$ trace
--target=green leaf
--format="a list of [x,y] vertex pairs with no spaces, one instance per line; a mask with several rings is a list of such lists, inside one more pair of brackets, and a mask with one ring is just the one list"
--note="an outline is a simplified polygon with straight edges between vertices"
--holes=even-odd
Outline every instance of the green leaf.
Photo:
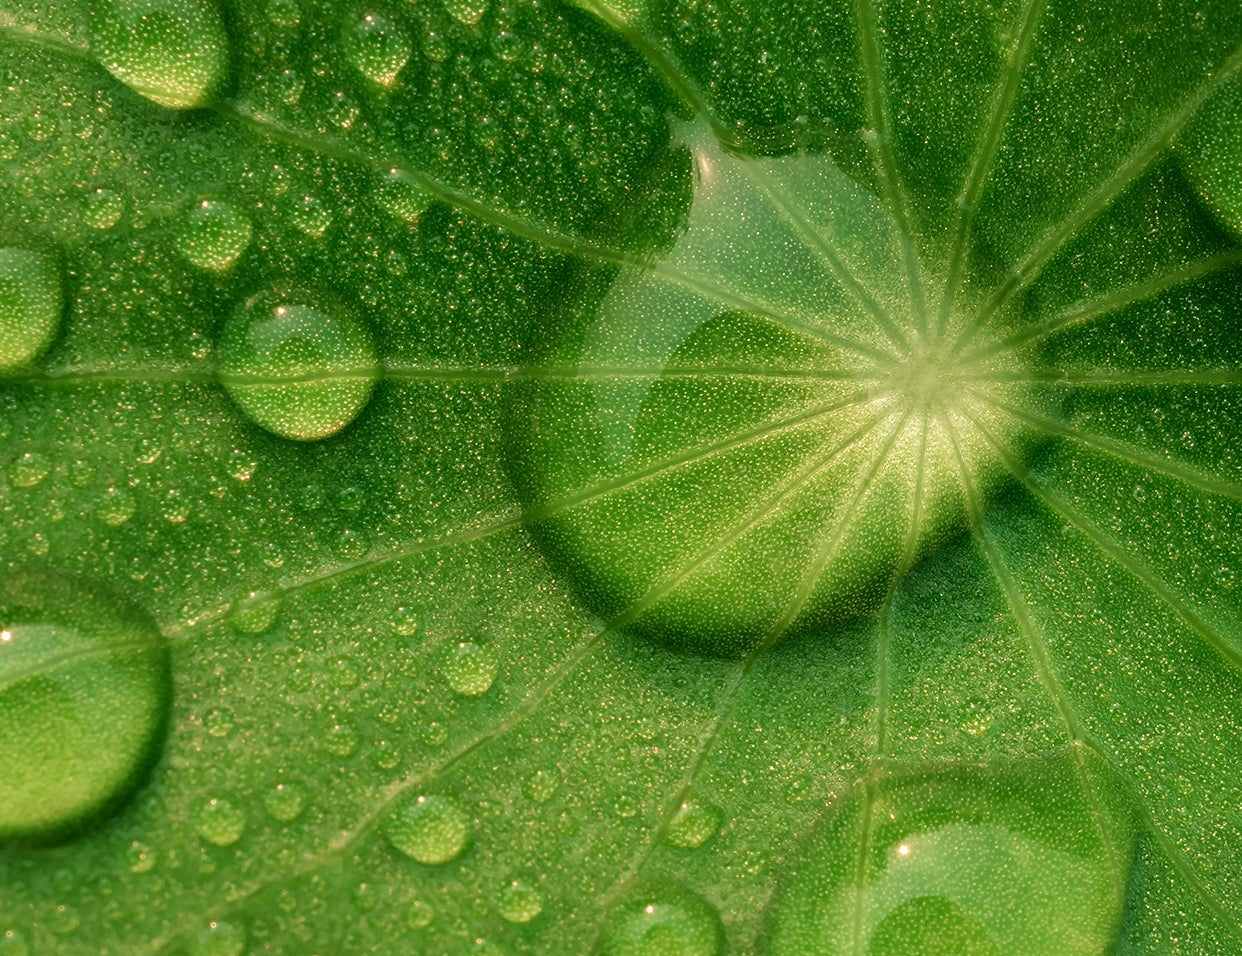
[[0,950],[10,953],[1139,953],[1240,951],[1242,698],[1240,245],[1235,184],[1242,11],[1224,0],[1167,3],[670,0],[346,5],[329,0],[231,0],[93,5],[80,0],[0,0]]

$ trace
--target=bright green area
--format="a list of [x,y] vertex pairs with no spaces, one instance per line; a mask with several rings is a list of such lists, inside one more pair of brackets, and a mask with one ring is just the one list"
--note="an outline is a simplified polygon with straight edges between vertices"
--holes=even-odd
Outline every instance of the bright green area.
[[[602,949],[761,952],[798,899],[859,952],[1010,952],[1024,926],[1070,953],[1241,952],[1242,572],[1242,338],[1237,334],[1242,242],[1205,178],[1229,173],[1223,150],[1191,156],[1194,130],[1224,124],[1240,65],[1242,10],[1226,0],[991,2],[752,0],[344,5],[326,0],[220,3],[219,68],[180,58],[196,109],[166,109],[101,68],[91,5],[81,0],[0,0],[0,246],[48,256],[62,304],[53,336],[0,377],[0,582],[44,572],[124,596],[166,641],[172,694],[165,735],[109,805],[0,855],[0,946],[37,953],[588,953]],[[306,290],[302,317],[229,371],[230,331],[277,290]],[[24,761],[43,723],[12,725]],[[364,328],[367,361],[339,360],[355,337]],[[418,817],[418,795],[451,802]],[[885,855],[909,837],[906,869]]]
[[299,290],[276,289],[248,298],[227,322],[220,337],[217,375],[224,388],[251,419],[276,435],[301,441],[318,440],[336,433],[352,421],[365,406],[381,374],[371,334],[359,318],[323,294]]
[[159,752],[170,696],[169,658],[160,634],[141,612],[91,584],[52,573],[9,571],[0,587],[0,762],[6,770],[0,777],[0,843],[58,841],[115,810],[140,782]]

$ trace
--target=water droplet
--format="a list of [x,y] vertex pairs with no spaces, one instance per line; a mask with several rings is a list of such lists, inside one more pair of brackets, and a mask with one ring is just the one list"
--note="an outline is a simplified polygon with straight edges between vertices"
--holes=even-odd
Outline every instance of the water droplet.
[[210,0],[99,0],[91,5],[92,51],[107,71],[136,92],[161,105],[179,110],[202,105],[221,83],[228,68],[228,39],[219,11]]
[[688,801],[681,804],[670,820],[664,841],[673,846],[684,849],[695,849],[710,840],[719,830],[722,819],[722,812],[717,806]]
[[358,70],[370,80],[382,86],[390,86],[410,58],[413,47],[409,33],[399,22],[380,13],[369,10],[349,20],[342,34],[343,44],[347,54]]
[[147,845],[138,841],[133,841],[126,850],[126,861],[131,871],[135,873],[142,873],[149,872],[156,864],[155,856]]
[[268,815],[279,822],[288,823],[300,816],[303,811],[305,803],[305,790],[301,785],[295,782],[284,782],[276,785],[267,794],[264,801],[264,808]]
[[56,839],[115,806],[141,782],[158,751],[172,691],[167,651],[161,635],[144,613],[82,580],[55,573],[6,572],[0,580],[0,768],[0,842]]
[[445,0],[444,6],[448,13],[460,22],[468,26],[477,25],[488,9],[487,0]]
[[235,728],[236,723],[233,714],[227,708],[219,707],[213,707],[204,714],[203,721],[204,728],[211,737],[221,738],[229,736]]
[[1140,485],[1135,487],[1132,493],[1134,500],[1141,502],[1147,499],[1147,490],[1142,486]]
[[302,291],[275,291],[254,296],[229,318],[222,335],[218,375],[227,392],[251,419],[274,434],[301,441],[318,440],[334,434],[350,423],[366,405],[381,372],[370,332],[353,313],[321,296]]
[[292,30],[300,24],[300,7],[294,0],[269,0],[266,7],[266,14],[269,21],[276,27],[287,30]]
[[177,249],[191,264],[213,272],[223,272],[235,263],[249,245],[252,229],[249,218],[232,204],[224,201],[202,200],[194,205],[184,217],[176,233],[175,242]]
[[241,634],[258,635],[271,629],[278,618],[283,602],[282,593],[248,592],[235,601],[229,613],[228,619],[232,627]]
[[425,929],[432,921],[435,914],[434,908],[423,900],[415,899],[410,904],[407,917],[407,924],[413,929]]
[[327,105],[326,114],[328,118],[334,125],[343,130],[351,129],[361,112],[359,107],[352,97],[343,91],[338,91],[332,95]]
[[615,797],[612,805],[614,813],[621,819],[630,819],[636,816],[639,812],[641,808],[640,801],[636,799],[633,795],[626,793],[621,793]]
[[196,829],[201,838],[214,845],[224,847],[234,844],[241,838],[245,828],[245,816],[243,811],[233,805],[227,798],[213,797],[203,802],[195,818]]
[[240,956],[245,947],[247,935],[245,929],[240,925],[224,921],[213,921],[207,927],[195,935],[191,952],[193,956]]
[[319,238],[323,236],[332,223],[332,211],[319,199],[312,195],[303,195],[295,200],[289,209],[289,219],[295,227],[310,238]]
[[350,529],[343,529],[337,536],[333,546],[334,553],[341,559],[345,561],[355,561],[365,557],[371,547],[368,536],[363,532]]
[[113,190],[105,188],[97,188],[86,195],[83,203],[82,216],[83,220],[88,226],[100,230],[110,229],[119,222],[125,210],[125,201],[123,196]]
[[16,458],[10,467],[8,474],[8,480],[10,485],[15,488],[29,488],[34,487],[41,483],[51,471],[51,464],[45,455],[39,452],[26,452]]
[[542,912],[543,904],[542,896],[537,888],[521,880],[514,880],[502,890],[498,904],[498,910],[503,918],[510,923],[524,924],[529,922]]
[[351,657],[339,657],[330,662],[328,666],[328,672],[333,685],[341,689],[351,689],[357,686],[360,680],[360,672],[357,664]]
[[96,475],[96,469],[92,462],[77,460],[68,467],[68,477],[71,484],[77,488],[86,488],[92,484]]
[[433,197],[409,172],[393,167],[382,177],[376,191],[376,201],[384,210],[397,219],[412,223],[417,222],[433,201]]
[[545,803],[554,796],[560,786],[560,777],[556,774],[539,770],[523,781],[523,792],[527,798],[537,803]]
[[499,667],[499,658],[495,649],[489,644],[480,644],[473,641],[462,641],[451,647],[447,655],[443,668],[444,679],[457,694],[470,697],[480,697],[491,688]]
[[431,721],[424,729],[422,737],[424,742],[430,746],[441,746],[447,741],[449,733],[447,725],[437,721]]
[[419,629],[419,619],[416,613],[403,607],[398,607],[395,613],[392,624],[394,632],[400,637],[412,637]]
[[472,826],[470,817],[458,801],[451,797],[433,794],[407,798],[390,818],[387,829],[388,839],[396,849],[418,862],[429,865],[439,865],[453,860],[465,850],[471,836]]
[[359,743],[359,737],[357,732],[350,724],[339,723],[331,726],[319,737],[319,746],[328,753],[341,758],[349,757],[357,750]]
[[31,951],[25,935],[18,930],[10,928],[0,935],[0,956],[30,956]]
[[1216,580],[1218,585],[1222,590],[1229,591],[1234,588],[1236,581],[1236,571],[1233,567],[1223,566],[1216,571]]
[[104,491],[95,507],[94,512],[95,517],[105,525],[115,528],[120,527],[130,520],[136,510],[136,503],[131,493],[126,488],[110,487]]
[[0,252],[0,374],[27,365],[50,343],[58,328],[63,308],[63,297],[58,265],[51,256],[32,250],[14,247],[1,247]]
[[679,956],[716,956],[723,948],[724,934],[719,915],[711,905],[682,887],[666,884],[643,884],[630,892],[610,911],[601,933],[600,952],[605,956],[648,956],[652,954],[675,953]]
[[377,743],[374,753],[375,762],[380,767],[387,770],[395,769],[402,762],[402,755],[398,744],[392,741],[382,740]]

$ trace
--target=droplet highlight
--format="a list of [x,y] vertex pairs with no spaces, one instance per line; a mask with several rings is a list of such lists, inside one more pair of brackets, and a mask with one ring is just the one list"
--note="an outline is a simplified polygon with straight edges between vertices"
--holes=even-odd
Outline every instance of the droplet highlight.
[[176,233],[175,245],[183,257],[194,266],[213,272],[223,272],[230,268],[245,251],[251,240],[252,228],[249,218],[235,206],[225,201],[203,200],[194,205],[183,218]]
[[368,79],[381,86],[388,87],[394,82],[412,54],[413,46],[409,33],[400,22],[382,13],[368,10],[351,19],[342,32],[342,41],[347,55],[356,68]]

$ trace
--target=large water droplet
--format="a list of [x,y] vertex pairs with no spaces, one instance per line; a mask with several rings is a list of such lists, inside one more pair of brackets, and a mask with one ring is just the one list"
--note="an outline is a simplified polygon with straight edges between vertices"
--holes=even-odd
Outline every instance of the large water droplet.
[[92,584],[55,573],[7,572],[0,584],[0,780],[0,842],[55,840],[116,807],[138,784],[157,753],[172,691],[167,651],[161,635],[145,614]]
[[181,109],[201,105],[223,80],[228,68],[228,40],[220,14],[211,0],[97,0],[91,5],[92,49],[97,59],[110,73],[133,90],[163,106]]
[[27,365],[50,343],[57,330],[63,310],[63,296],[58,266],[52,257],[41,252],[17,247],[0,247],[0,374]]
[[252,297],[226,322],[219,349],[218,377],[229,394],[252,420],[278,436],[305,441],[326,438],[348,425],[367,403],[381,372],[370,331],[353,313],[322,295],[299,290],[266,292]]
[[724,934],[719,915],[711,905],[683,888],[668,884],[643,884],[631,892],[609,912],[600,940],[600,952],[606,956],[663,956],[670,953],[679,956],[715,956],[723,947]]
[[358,70],[370,80],[383,86],[390,86],[410,58],[413,46],[409,33],[401,23],[383,14],[368,10],[348,21],[342,33],[342,40],[347,54]]
[[439,865],[453,860],[465,850],[471,836],[472,826],[470,817],[458,801],[451,797],[440,795],[420,795],[404,800],[390,819],[387,828],[388,839],[396,849],[418,862],[429,865]]
[[250,242],[252,231],[250,220],[236,207],[224,201],[202,200],[194,205],[184,217],[176,234],[176,246],[180,253],[192,264],[214,272],[221,272],[229,268],[242,254]]
[[446,681],[455,692],[464,696],[477,697],[487,692],[494,682],[499,666],[499,658],[495,649],[489,644],[480,644],[473,641],[461,641],[452,646],[447,653],[443,667],[443,673]]

